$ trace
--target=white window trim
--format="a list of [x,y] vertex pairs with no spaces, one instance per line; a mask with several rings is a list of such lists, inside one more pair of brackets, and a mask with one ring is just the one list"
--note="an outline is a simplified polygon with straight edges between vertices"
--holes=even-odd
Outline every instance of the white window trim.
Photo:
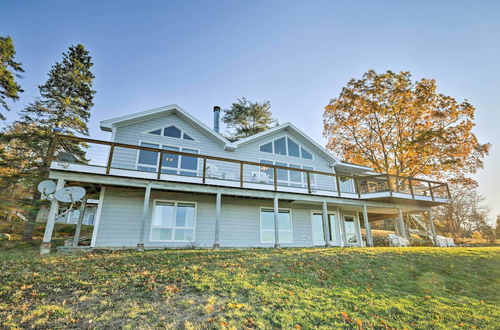
[[[153,199],[153,208],[152,215],[150,219],[150,227],[149,242],[176,242],[187,243],[196,242],[196,231],[197,209],[197,202],[187,201],[167,200],[161,199]],[[174,203],[173,226],[171,227],[157,227],[153,226],[153,221],[155,214],[155,207],[157,202]],[[168,229],[172,229],[172,238],[175,238],[175,229],[193,229],[193,240],[177,240],[173,239],[169,240],[152,240],[153,232],[154,227],[155,228]],[[175,224],[177,212],[177,206],[179,203],[194,204],[194,220],[193,227],[177,227]]]
[[[199,156],[199,149],[194,149],[196,148],[178,146],[159,143],[142,140],[139,140],[139,147],[142,143],[146,143],[158,145],[160,149],[168,151],[167,149],[163,149],[163,147],[173,147],[178,148],[181,153],[184,148],[195,150]],[[138,149],[136,156],[136,164],[135,169],[141,171],[138,167],[146,167],[155,169],[153,173],[158,171],[160,157],[159,156],[159,151],[158,153],[156,165],[152,165],[144,164],[139,163],[139,155],[141,150]],[[181,171],[191,172],[196,174],[197,177],[199,169],[199,157],[198,162],[197,169],[195,170],[183,169],[180,167],[181,163],[181,159],[182,155],[179,155],[179,159],[178,161],[177,168],[167,167],[162,165],[162,169],[169,169],[176,170],[177,174],[174,175],[180,175]]]
[[[266,244],[271,243],[275,243],[275,241],[274,240],[270,241],[263,241],[262,237],[262,233],[265,232],[273,232],[274,234],[274,226],[272,230],[265,229],[265,231],[262,227],[262,210],[264,209],[269,210],[273,210],[274,213],[274,211],[273,207],[260,207],[259,209],[260,241],[261,243]],[[288,244],[293,244],[294,240],[293,223],[292,209],[288,208],[279,208],[279,211],[288,211],[288,212],[290,216],[290,230],[286,229],[287,230],[279,229],[280,234],[282,232],[291,232],[291,236],[292,238],[291,242],[283,242],[280,237],[280,239],[279,243]]]
[[[315,159],[314,154],[308,150],[310,149],[306,147],[305,147],[299,142],[296,141],[298,140],[293,139],[287,135],[281,135],[271,140],[261,144],[258,147],[260,152],[267,154],[272,154],[280,156],[290,157],[293,159],[303,159],[309,161],[314,161]],[[281,139],[281,138],[285,137],[285,144],[286,154],[284,155],[279,154],[275,153],[274,146],[274,141]],[[299,151],[300,155],[299,157],[291,156],[288,153],[288,140],[289,138],[293,140],[299,147]],[[261,146],[271,143],[271,147],[272,151],[270,152],[265,152],[260,150]],[[302,148],[312,155],[312,159],[302,157]]]
[[[287,175],[287,181],[283,180],[277,180],[278,183],[284,183],[288,185],[293,187],[292,184],[297,185],[301,185],[302,188],[306,187],[307,189],[307,176],[305,172],[301,172],[301,177],[302,181],[301,182],[295,181],[291,181],[290,178],[290,173],[288,170]],[[273,165],[276,165],[276,162],[286,163],[288,168],[289,165],[296,165],[300,166],[300,170],[301,169],[305,169],[303,167],[305,166],[313,168],[309,170],[315,171],[315,167],[313,166],[306,165],[293,163],[282,161],[276,161],[268,159],[260,158],[259,159],[259,164],[263,161],[272,162],[272,166]],[[314,174],[311,177],[311,186],[315,186],[316,184],[316,180]],[[271,176],[268,180],[270,184],[271,183],[273,182],[273,178]],[[271,165],[271,164],[261,164],[264,165]],[[294,168],[291,167],[289,168],[293,170]],[[260,171],[260,166],[259,169]]]
[[[140,133],[147,135],[150,135],[158,137],[161,137],[174,140],[177,141],[181,140],[182,141],[194,142],[198,143],[201,141],[196,140],[193,136],[193,135],[188,133],[177,125],[173,123],[172,123],[156,128],[146,130]],[[175,127],[181,131],[181,138],[171,137],[163,135],[164,131],[164,128],[171,127],[169,126],[173,126]],[[154,131],[157,130],[161,130],[161,135],[156,135],[149,132]],[[188,134],[193,140],[184,139],[184,133]]]

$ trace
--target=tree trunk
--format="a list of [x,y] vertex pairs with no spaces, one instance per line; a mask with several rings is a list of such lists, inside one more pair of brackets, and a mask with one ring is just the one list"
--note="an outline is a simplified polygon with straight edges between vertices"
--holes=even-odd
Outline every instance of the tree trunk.
[[25,224],[23,232],[22,240],[25,241],[31,241],[33,238],[33,233],[35,228],[36,218],[37,214],[39,210],[39,201],[41,197],[41,193],[37,192],[33,194],[33,198],[31,204],[30,202],[28,222]]

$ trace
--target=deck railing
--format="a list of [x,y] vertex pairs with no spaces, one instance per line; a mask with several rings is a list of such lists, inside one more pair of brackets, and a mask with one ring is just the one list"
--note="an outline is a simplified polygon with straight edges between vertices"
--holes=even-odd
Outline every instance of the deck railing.
[[[186,151],[135,145],[64,135],[56,135],[48,159],[50,165],[54,160],[61,164],[81,164],[100,168],[100,174],[114,175],[113,170],[125,170],[145,173],[149,179],[166,180],[178,176],[198,178],[202,184],[213,184],[222,181],[232,183],[233,187],[254,188],[255,184],[266,185],[272,190],[279,191],[283,187],[311,194],[324,194],[341,197],[362,198],[377,197],[377,194],[386,193],[390,196],[417,199],[421,196],[432,201],[452,198],[447,184],[435,181],[387,174],[367,175],[355,175],[337,174],[296,167],[247,161],[200,154],[191,149]],[[139,161],[141,151],[143,160]]]

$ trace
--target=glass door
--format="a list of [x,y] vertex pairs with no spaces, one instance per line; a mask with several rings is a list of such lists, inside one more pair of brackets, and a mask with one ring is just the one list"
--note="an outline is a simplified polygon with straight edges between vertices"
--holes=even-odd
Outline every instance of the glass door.
[[313,213],[312,220],[312,231],[313,245],[318,246],[323,246],[325,245],[324,232],[323,227],[322,214],[320,213]]
[[349,245],[354,245],[358,243],[357,231],[356,230],[356,224],[354,216],[350,216],[346,215],[345,217],[344,215],[344,221],[345,233],[346,243]]

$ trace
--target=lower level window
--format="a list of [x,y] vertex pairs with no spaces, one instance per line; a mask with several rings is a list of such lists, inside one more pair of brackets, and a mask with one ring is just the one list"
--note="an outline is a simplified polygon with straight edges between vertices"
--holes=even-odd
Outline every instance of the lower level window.
[[[261,243],[275,243],[274,217],[274,210],[272,209],[262,208],[260,216],[261,226]],[[293,234],[291,217],[290,210],[286,210],[280,209],[278,218],[279,238],[279,243],[293,243]]]
[[194,242],[195,218],[195,209],[196,207],[194,203],[172,202],[163,202],[157,201],[154,206],[153,213],[153,217],[151,223],[151,234],[150,236],[152,241],[169,241],[190,242]]

